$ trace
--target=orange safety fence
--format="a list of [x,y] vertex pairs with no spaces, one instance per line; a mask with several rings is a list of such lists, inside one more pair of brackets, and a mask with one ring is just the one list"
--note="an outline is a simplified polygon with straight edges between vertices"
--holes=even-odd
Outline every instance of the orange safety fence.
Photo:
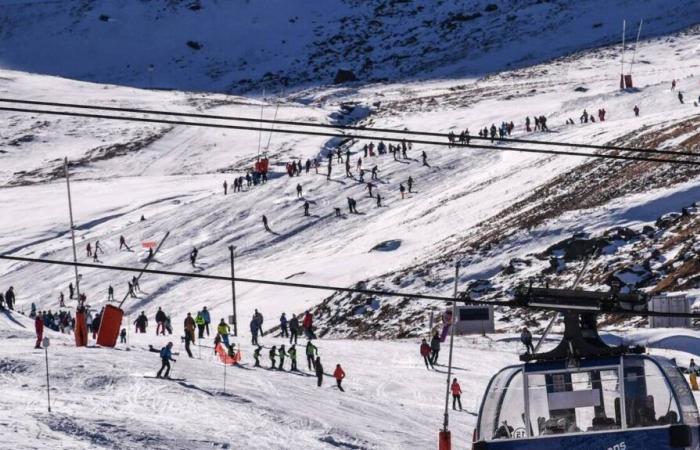
[[229,356],[228,352],[222,343],[218,343],[215,349],[215,351],[221,361],[222,362],[227,365],[234,365],[241,361],[242,356],[240,350],[236,351],[235,356]]

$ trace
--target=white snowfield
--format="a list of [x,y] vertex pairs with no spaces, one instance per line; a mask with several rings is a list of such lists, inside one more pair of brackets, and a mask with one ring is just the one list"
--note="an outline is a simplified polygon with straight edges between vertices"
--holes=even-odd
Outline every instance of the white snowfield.
[[[318,170],[290,179],[284,172],[285,162],[325,155],[327,138],[147,124],[5,112],[0,113],[0,253],[68,261],[72,258],[62,157],[71,159],[73,203],[80,262],[90,262],[84,247],[99,240],[104,252],[98,256],[104,264],[140,267],[146,254],[142,242],[159,241],[168,230],[171,234],[153,268],[229,276],[229,244],[236,247],[236,276],[349,286],[437,258],[459,245],[476,224],[486,221],[554,177],[585,162],[585,158],[414,145],[407,160],[393,161],[391,155],[363,158],[363,169],[380,168],[376,186],[383,200],[380,208],[357,180],[357,162],[364,140],[351,147],[353,178],[345,178],[344,165],[334,160],[332,180],[326,180],[326,157]],[[51,335],[53,413],[45,412],[43,352],[33,350],[33,322],[0,314],[1,429],[13,448],[279,448],[434,449],[442,417],[446,374],[426,371],[418,354],[418,339],[399,341],[319,340],[320,352],[327,374],[340,362],[348,375],[346,393],[338,393],[329,377],[320,390],[312,377],[252,369],[248,322],[255,307],[265,315],[265,329],[276,325],[281,312],[301,314],[331,293],[237,283],[236,287],[240,334],[246,367],[229,369],[224,393],[222,366],[203,350],[202,359],[190,360],[181,352],[172,374],[185,382],[149,380],[159,366],[158,355],[145,350],[149,343],[159,349],[168,339],[130,334],[131,351],[95,348],[75,349],[69,336]],[[637,54],[634,92],[618,91],[619,53],[611,48],[586,52],[541,65],[482,78],[310,89],[278,99],[249,99],[218,94],[154,91],[87,83],[0,69],[0,97],[258,117],[264,104],[263,117],[281,119],[331,123],[344,102],[377,109],[362,125],[444,132],[476,129],[513,120],[516,138],[524,136],[524,116],[546,115],[552,133],[526,135],[531,138],[602,144],[645,127],[657,129],[698,115],[700,34],[695,30],[642,42]],[[497,273],[509,259],[538,251],[576,231],[648,223],[662,214],[698,200],[697,178],[683,184],[620,198],[592,211],[577,211],[511,237],[500,256],[469,265],[462,272],[459,285]],[[146,274],[141,280],[142,295],[124,304],[127,325],[143,310],[151,321],[159,306],[172,316],[177,350],[184,316],[208,305],[214,323],[231,314],[231,283]],[[515,337],[498,334],[489,339],[459,338],[455,350],[456,377],[462,382],[464,408],[475,413],[489,378],[504,365],[517,362]],[[58,296],[74,279],[70,267],[0,261],[0,290],[14,285],[18,309],[58,309]],[[109,284],[121,300],[131,274],[83,268],[81,286],[93,311],[105,305]],[[273,172],[267,184],[224,196],[222,184],[252,167],[260,147],[270,156]],[[451,417],[455,448],[469,448],[475,417],[466,412]],[[406,279],[385,287],[450,295],[449,282],[436,288]],[[605,123],[577,124],[583,108],[594,114],[599,107],[607,110]],[[412,175],[416,189],[402,201],[398,187]],[[391,252],[369,251],[388,239],[402,242]],[[669,85],[674,78],[687,100],[682,106]],[[357,198],[359,214],[347,214],[346,197]],[[187,257],[194,246],[200,250],[196,269],[191,268]],[[123,235],[134,252],[118,251],[118,236]],[[445,261],[440,276],[450,279],[453,261]],[[274,234],[263,231],[261,215],[267,215]],[[302,216],[305,199],[311,204],[311,217]],[[421,151],[427,152],[429,167],[420,165]],[[421,302],[410,306],[418,312],[431,303]],[[283,341],[266,337],[265,345],[278,345]],[[665,343],[674,353],[688,348]],[[303,198],[296,197],[296,184],[303,185]],[[634,118],[633,105],[641,107],[641,117]],[[335,207],[342,208],[343,217],[335,218]],[[417,333],[428,332],[427,322]],[[577,125],[564,126],[571,117]]]

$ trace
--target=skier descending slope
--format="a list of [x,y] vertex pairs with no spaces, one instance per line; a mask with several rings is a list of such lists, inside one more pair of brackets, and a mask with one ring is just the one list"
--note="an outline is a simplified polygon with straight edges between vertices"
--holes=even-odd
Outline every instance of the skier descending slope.
[[337,365],[333,374],[333,375],[336,380],[337,385],[338,389],[342,392],[344,392],[344,390],[341,384],[346,375],[340,364],[337,364]]
[[[170,378],[169,375],[171,367],[170,365],[170,361],[176,362],[176,360],[172,358],[172,351],[173,343],[168,341],[168,344],[160,350],[160,356],[162,364],[160,369],[155,376],[158,378]],[[165,373],[161,376],[164,369],[165,369]]]
[[198,251],[196,247],[194,247],[191,252],[190,255],[190,261],[192,266],[195,267],[196,263],[196,259],[198,254]]

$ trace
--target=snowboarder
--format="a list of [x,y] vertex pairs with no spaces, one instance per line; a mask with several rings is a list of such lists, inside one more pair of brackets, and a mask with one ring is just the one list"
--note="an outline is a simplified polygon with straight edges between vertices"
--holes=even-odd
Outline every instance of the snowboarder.
[[198,312],[194,320],[198,330],[198,335],[199,339],[204,339],[205,320],[203,316],[201,311],[199,312]]
[[264,215],[262,216],[262,220],[264,227],[265,231],[270,232],[271,232],[271,230],[268,224],[268,220],[266,216]]
[[320,357],[317,356],[315,360],[314,367],[317,379],[318,388],[322,386],[324,372],[323,374],[323,367],[321,363]]
[[262,350],[262,347],[259,345],[257,345],[257,347],[254,351],[253,356],[255,360],[254,368],[255,367],[261,367],[259,359],[260,359],[260,355]]
[[41,312],[35,317],[35,330],[37,339],[36,340],[35,349],[42,349],[41,345],[43,337],[44,323],[44,319]]
[[190,343],[195,344],[195,338],[194,334],[195,330],[195,321],[192,317],[190,312],[188,312],[184,322],[185,344],[185,348],[188,355],[191,359],[193,357],[190,348]]
[[227,196],[228,186],[226,179],[223,183],[224,192],[225,196],[226,194]]
[[520,338],[521,342],[523,343],[526,348],[527,355],[528,354],[534,354],[534,348],[532,342],[532,336],[531,332],[526,328],[528,327],[523,327]]
[[[176,362],[176,360],[172,358],[172,351],[173,343],[168,341],[168,344],[160,350],[160,356],[162,363],[162,365],[156,375],[156,378],[169,378],[170,367],[170,361]],[[163,375],[162,373],[165,368],[165,372]]]
[[224,319],[222,318],[217,328],[217,332],[221,337],[223,343],[228,347],[229,343],[229,339],[228,341],[230,329],[229,325],[225,323]]
[[275,362],[276,352],[276,346],[272,346],[272,347],[269,352],[269,357],[270,359],[271,365],[270,369],[273,370],[277,367],[275,367],[276,361]]
[[342,392],[344,392],[344,390],[341,384],[346,375],[340,364],[337,364],[334,372],[333,375],[336,380],[337,385],[338,389]]
[[452,405],[453,410],[456,410],[456,402],[459,406],[459,410],[462,411],[461,396],[462,391],[460,386],[456,378],[454,378],[451,387],[451,391],[453,400]]
[[291,367],[290,371],[298,371],[297,366],[297,353],[295,345],[293,344],[288,351],[288,354],[290,358],[291,363]]
[[440,350],[440,338],[437,332],[435,332],[432,338],[430,343],[431,351],[431,357],[430,361],[432,366],[437,365],[438,358]]
[[297,184],[296,188],[297,198],[303,197],[302,196],[302,188],[301,184]]
[[311,370],[316,367],[315,366],[315,362],[314,355],[318,357],[318,351],[317,347],[312,344],[310,340],[309,340],[306,345],[305,354],[306,352],[308,369]]
[[[114,290],[111,284],[108,287],[108,301],[115,301],[114,294]],[[63,294],[61,292],[60,298],[62,304],[63,302]]]
[[635,113],[635,117],[638,117],[639,115],[640,110],[638,106],[639,105],[635,105],[633,109],[634,113]]
[[289,322],[289,327],[290,333],[289,340],[290,344],[296,344],[299,331],[299,322],[297,317],[294,313],[292,318]]
[[195,267],[196,267],[196,260],[198,253],[198,251],[196,247],[193,247],[193,248],[190,254],[190,261],[192,266]]
[[157,324],[156,333],[156,335],[162,334],[165,335],[165,325],[166,315],[162,310],[160,306],[155,316],[155,320]]
[[280,317],[280,321],[281,337],[289,337],[288,324],[287,317],[286,319],[286,314],[283,312]]
[[336,207],[334,207],[335,217],[342,217],[341,210],[340,208]]
[[420,347],[420,355],[422,356],[427,369],[433,368],[432,360],[430,358],[431,349],[425,338],[423,338]]

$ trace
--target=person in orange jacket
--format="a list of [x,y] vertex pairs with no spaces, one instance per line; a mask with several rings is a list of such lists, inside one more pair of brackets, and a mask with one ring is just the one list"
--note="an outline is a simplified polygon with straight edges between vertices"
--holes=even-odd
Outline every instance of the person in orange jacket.
[[336,380],[338,389],[342,392],[344,392],[344,390],[341,385],[343,380],[346,376],[345,373],[340,364],[337,364],[334,372],[333,375]]
[[454,378],[452,383],[451,385],[451,389],[453,400],[453,410],[456,410],[455,403],[459,403],[459,410],[462,411],[461,398],[461,392],[462,394],[461,388],[457,380],[457,378]]

